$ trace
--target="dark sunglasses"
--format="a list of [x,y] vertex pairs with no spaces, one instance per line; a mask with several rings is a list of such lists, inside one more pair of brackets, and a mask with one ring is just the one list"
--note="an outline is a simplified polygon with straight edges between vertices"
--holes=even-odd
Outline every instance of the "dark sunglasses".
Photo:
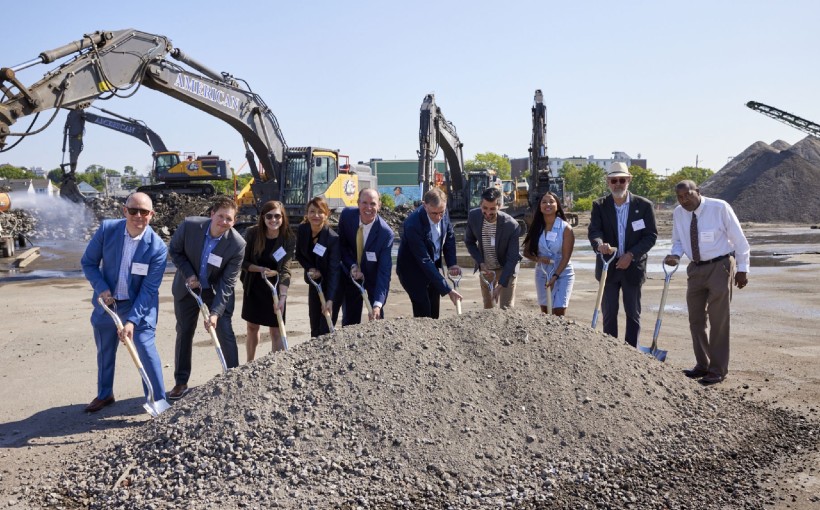
[[150,215],[152,211],[139,208],[126,208],[127,212],[131,215],[134,216],[139,215],[143,217],[146,217]]
[[609,181],[612,184],[622,184],[626,183],[628,179],[623,177],[619,178],[610,178]]
[[282,219],[282,214],[276,213],[266,213],[264,216],[266,220],[270,220],[274,219],[278,220]]

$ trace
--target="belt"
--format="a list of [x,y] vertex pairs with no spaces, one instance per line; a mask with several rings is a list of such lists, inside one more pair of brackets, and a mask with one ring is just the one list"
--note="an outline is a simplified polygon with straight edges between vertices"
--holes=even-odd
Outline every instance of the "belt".
[[711,264],[725,259],[731,256],[734,256],[734,252],[731,252],[712,259],[699,261],[693,263],[697,266],[699,266]]

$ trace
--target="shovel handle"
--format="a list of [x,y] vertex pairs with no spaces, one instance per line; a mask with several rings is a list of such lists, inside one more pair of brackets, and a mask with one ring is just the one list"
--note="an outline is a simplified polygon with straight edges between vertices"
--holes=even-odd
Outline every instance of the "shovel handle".
[[373,310],[371,305],[369,299],[368,293],[366,289],[362,288],[362,297],[365,308],[366,307],[369,317],[373,317]]
[[655,328],[653,335],[652,347],[653,351],[656,349],[657,341],[661,327],[662,319],[665,309],[665,305],[672,276],[678,269],[679,265],[673,266],[673,270],[667,271],[666,264],[662,264],[665,275],[664,284],[657,318]]
[[285,350],[288,350],[287,335],[285,323],[282,316],[281,311],[279,307],[279,300],[278,293],[273,289],[273,299],[274,309],[277,320],[278,327],[283,344]]

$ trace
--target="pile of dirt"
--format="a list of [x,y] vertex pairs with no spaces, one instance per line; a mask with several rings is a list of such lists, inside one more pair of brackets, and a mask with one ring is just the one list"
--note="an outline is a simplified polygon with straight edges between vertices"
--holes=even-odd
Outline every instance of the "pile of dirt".
[[389,208],[384,208],[380,209],[379,214],[391,228],[396,236],[400,237],[403,230],[403,223],[409,215],[411,213],[416,209],[410,205],[402,205],[391,209]]
[[740,220],[767,223],[785,222],[814,223],[820,221],[820,173],[820,139],[810,136],[791,146],[780,139],[771,145],[761,142],[756,142],[730,161],[718,172],[700,186],[702,192],[705,196],[722,199],[729,202]]
[[58,473],[34,473],[28,497],[38,504],[74,508],[458,508],[761,508],[776,501],[762,486],[784,458],[793,461],[818,450],[818,427],[800,416],[755,405],[720,389],[704,388],[664,364],[587,327],[532,312],[488,310],[440,320],[399,318],[346,328],[283,353],[271,354],[213,379],[106,451],[78,450]]

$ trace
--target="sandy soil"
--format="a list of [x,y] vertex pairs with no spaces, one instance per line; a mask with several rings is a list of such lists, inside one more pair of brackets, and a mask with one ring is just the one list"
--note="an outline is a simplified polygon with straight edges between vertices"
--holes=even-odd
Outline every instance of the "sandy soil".
[[[81,411],[95,394],[96,365],[94,344],[89,323],[91,290],[83,278],[0,281],[0,363],[3,367],[0,379],[0,507],[25,508],[23,493],[34,489],[26,483],[32,473],[58,469],[62,462],[87,444],[107,444],[150,418],[141,408],[142,395],[139,377],[125,352],[119,357],[115,385],[117,404],[91,416]],[[744,225],[754,249],[749,287],[735,293],[732,309],[732,360],[728,379],[715,390],[738,393],[751,400],[789,409],[816,423],[820,422],[820,297],[815,289],[820,276],[820,231],[797,225]],[[677,273],[671,283],[660,339],[661,348],[669,350],[667,363],[682,370],[693,365],[685,301],[685,280]],[[768,482],[780,496],[779,508],[816,509],[810,499],[820,492],[820,455],[815,451],[809,464],[818,468],[798,471],[787,462]],[[591,270],[594,259],[590,250],[580,249],[573,255],[577,276],[567,318],[587,325],[591,319],[597,287]],[[644,313],[642,343],[650,342],[664,280],[659,260],[668,251],[669,223],[661,216],[659,247],[651,254],[649,279],[643,290]],[[169,388],[173,383],[174,322],[169,272],[160,290],[161,307],[157,339]],[[307,293],[300,269],[294,269],[288,316],[289,341],[293,347],[309,339],[306,309]],[[201,385],[219,372],[219,365],[207,335],[201,330],[195,344],[192,386]],[[410,302],[395,277],[385,311],[389,319],[411,316]],[[523,268],[519,280],[515,307],[537,309],[532,268]],[[29,266],[33,270],[72,270],[78,265],[68,252],[57,256],[46,247],[42,259]],[[477,278],[468,275],[461,283],[465,311],[481,308]],[[244,323],[236,319],[233,326],[244,345]],[[585,239],[585,217],[575,235]],[[444,315],[454,314],[456,310],[443,304]],[[244,359],[244,348],[240,345],[240,359]]]

